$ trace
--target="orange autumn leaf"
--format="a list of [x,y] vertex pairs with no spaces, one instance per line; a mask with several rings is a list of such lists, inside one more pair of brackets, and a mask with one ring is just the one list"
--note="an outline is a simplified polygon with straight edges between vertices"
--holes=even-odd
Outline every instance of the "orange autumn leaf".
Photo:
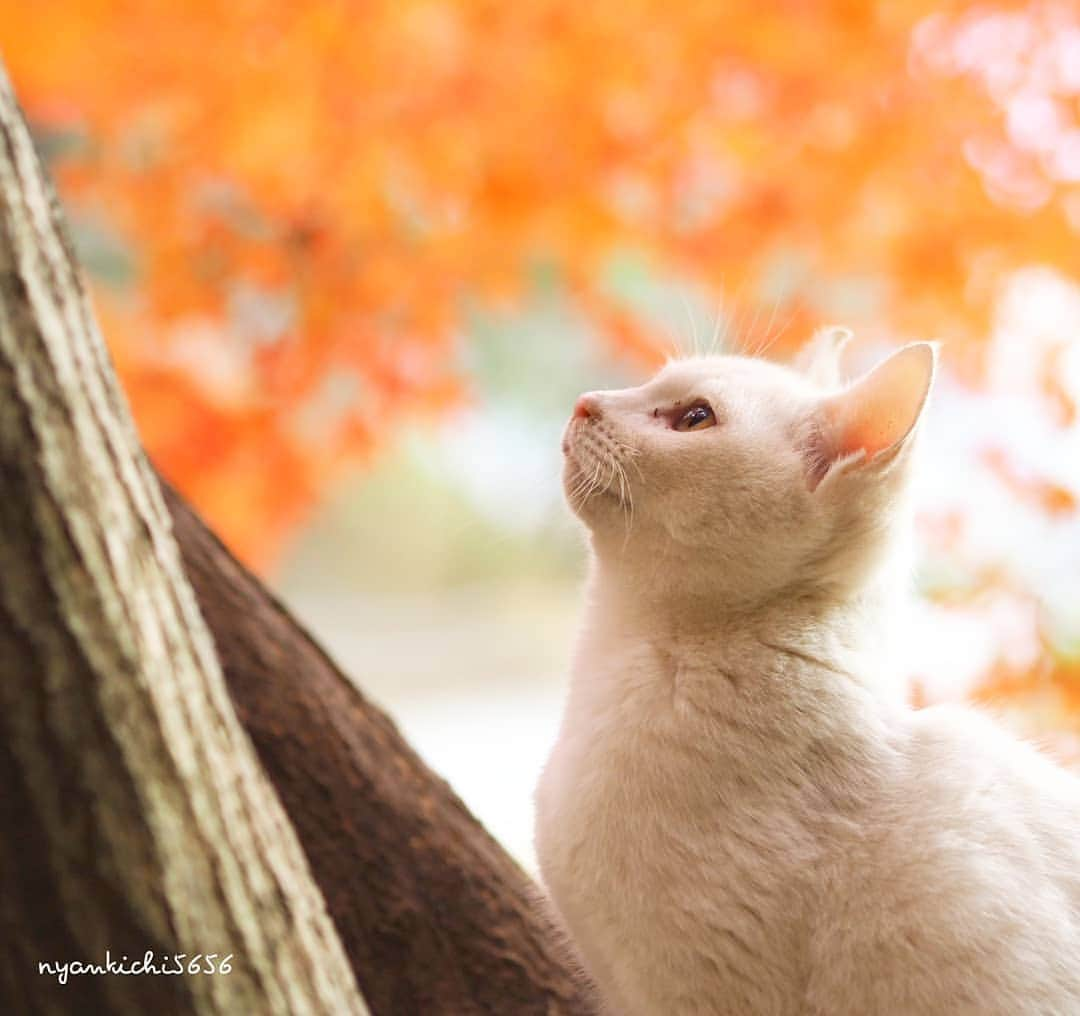
[[1063,427],[1069,427],[1077,421],[1078,409],[1075,400],[1062,381],[1062,366],[1067,347],[1066,342],[1058,342],[1049,349],[1042,368],[1041,377],[1042,388],[1048,402],[1055,414],[1058,424]]
[[983,461],[1015,496],[1034,505],[1050,516],[1070,515],[1078,509],[1077,496],[1065,486],[1045,478],[1020,472],[1001,448],[989,448],[983,452]]
[[[977,362],[996,288],[1017,265],[1073,262],[1075,199],[1066,148],[1078,111],[1064,84],[1050,81],[1058,134],[1016,131],[1003,91],[994,31],[1031,42],[1006,69],[1019,81],[1078,14],[1051,3],[997,10],[968,3],[672,3],[544,0],[374,0],[361,8],[331,0],[120,4],[43,0],[0,7],[6,61],[78,230],[97,239],[84,255],[109,338],[148,448],[162,468],[248,559],[265,566],[332,482],[418,406],[441,407],[460,390],[455,353],[468,306],[516,305],[527,299],[530,268],[547,263],[613,346],[648,364],[666,351],[654,323],[612,300],[602,278],[612,256],[629,250],[735,308],[742,344],[784,354],[817,323],[840,318],[876,335],[948,336],[956,362]],[[346,378],[360,393],[346,412],[310,427],[329,379]],[[1053,513],[1073,510],[1064,490],[1023,487]],[[1065,418],[1072,411],[1048,366],[1047,393]]]
[[995,710],[1013,712],[1031,734],[1055,737],[1051,746],[1067,762],[1073,764],[1080,760],[1080,664],[1076,659],[1063,659],[1048,652],[1038,663],[1026,668],[1018,668],[1001,661],[994,665],[971,696],[972,700]]

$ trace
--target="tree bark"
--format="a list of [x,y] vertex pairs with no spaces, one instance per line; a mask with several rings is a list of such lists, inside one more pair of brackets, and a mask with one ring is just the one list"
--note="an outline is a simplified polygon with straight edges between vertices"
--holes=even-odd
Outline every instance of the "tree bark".
[[[9,1012],[435,1014],[584,1014],[591,1006],[540,911],[527,878],[410,749],[384,714],[369,704],[268,592],[236,562],[173,491],[159,488],[141,450],[85,299],[55,203],[0,67],[0,1010]],[[231,974],[167,976],[72,975],[66,985],[39,971],[38,963],[103,962],[108,949],[115,960],[233,953]]]
[[538,893],[521,870],[475,820],[445,782],[433,774],[411,750],[387,716],[369,702],[261,584],[234,559],[175,492],[164,486],[187,573],[214,637],[234,705],[294,825],[372,1012],[378,1016],[500,1014],[584,1014],[592,1011],[586,990],[536,903]]
[[[0,550],[0,937],[0,992],[8,1012],[364,1013],[368,1012],[296,837],[231,707],[213,644],[184,573],[157,482],[141,451],[80,285],[54,202],[7,80],[0,67]],[[107,949],[114,960],[185,955],[233,954],[230,973],[149,976],[73,975],[66,985],[39,971],[38,963],[105,962]]]

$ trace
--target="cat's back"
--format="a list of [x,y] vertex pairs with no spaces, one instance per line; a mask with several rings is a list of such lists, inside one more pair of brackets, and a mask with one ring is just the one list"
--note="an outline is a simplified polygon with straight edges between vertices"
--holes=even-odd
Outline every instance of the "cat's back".
[[975,880],[986,869],[1013,873],[1015,887],[1028,889],[1026,906],[1010,909],[1026,921],[1035,916],[1042,896],[1049,909],[1067,919],[1073,934],[1080,932],[1080,775],[1055,764],[1048,755],[1014,736],[981,712],[967,707],[942,706],[910,713],[909,759],[911,800],[922,805],[919,821],[938,848],[964,852],[970,862],[965,866]]
[[870,820],[822,872],[823,918],[813,937],[815,975],[809,991],[810,1011],[879,1013],[1080,1014],[1080,780],[972,710],[940,707],[908,714],[906,735],[897,742],[903,758],[895,785],[883,788]]

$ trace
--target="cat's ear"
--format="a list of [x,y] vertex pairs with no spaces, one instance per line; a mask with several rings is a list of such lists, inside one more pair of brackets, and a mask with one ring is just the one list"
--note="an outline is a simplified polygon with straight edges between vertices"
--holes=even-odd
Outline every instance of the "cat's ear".
[[815,489],[833,467],[858,468],[871,464],[885,465],[907,446],[925,406],[936,369],[937,344],[921,342],[905,346],[842,391],[823,400],[816,412],[814,435],[808,461],[810,490]]
[[844,348],[853,337],[853,333],[847,328],[830,326],[818,330],[802,348],[794,360],[794,368],[823,388],[835,388],[842,382],[841,355]]

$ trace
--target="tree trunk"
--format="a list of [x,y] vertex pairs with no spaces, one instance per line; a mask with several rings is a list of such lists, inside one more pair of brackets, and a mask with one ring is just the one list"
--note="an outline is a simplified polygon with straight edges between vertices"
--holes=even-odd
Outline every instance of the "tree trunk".
[[589,1013],[587,996],[535,901],[538,894],[525,875],[471,815],[449,787],[421,762],[385,715],[367,700],[262,585],[233,558],[168,485],[164,488],[187,573],[213,634],[234,704],[294,825],[372,1012],[378,1016],[491,1013],[518,1016]]
[[[0,1003],[3,1012],[149,1012],[386,1014],[585,1013],[589,1005],[530,899],[529,881],[403,741],[254,578],[239,566],[176,495],[165,490],[176,538],[158,485],[141,451],[76,275],[71,251],[9,87],[0,67],[0,782]],[[105,963],[106,952],[130,965],[151,949],[159,966],[175,954],[233,956],[230,973],[138,976],[39,973],[39,963]]]
[[[56,208],[6,78],[0,69],[0,617],[0,822],[0,989],[8,1012],[366,1013],[365,1005],[297,839],[235,716],[211,640],[183,571],[158,486],[139,445],[73,267]],[[65,985],[38,970],[39,961],[104,963],[108,949],[112,959],[174,956],[233,955],[230,972],[156,976],[76,975]]]

